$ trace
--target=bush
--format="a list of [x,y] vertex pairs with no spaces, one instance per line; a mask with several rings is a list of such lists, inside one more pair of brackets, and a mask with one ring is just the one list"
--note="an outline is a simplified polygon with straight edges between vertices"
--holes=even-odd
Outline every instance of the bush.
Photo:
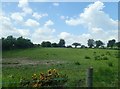
[[90,59],[90,57],[89,56],[85,56],[85,59]]
[[105,54],[101,54],[101,56],[105,56]]
[[99,56],[95,56],[94,59],[97,60],[101,60],[101,57]]
[[108,60],[108,57],[107,56],[103,56],[102,60]]
[[82,65],[78,62],[75,62],[75,65]]
[[113,67],[113,65],[111,61],[110,63],[109,61],[108,66]]
[[106,55],[110,55],[112,54],[108,51],[107,50]]
[[48,86],[49,87],[56,87],[58,89],[57,87],[61,87],[67,82],[68,78],[66,75],[63,75],[57,72],[57,70],[55,69],[52,70],[51,68],[50,71],[49,69],[47,73],[40,73],[40,75],[34,74],[33,75],[31,80],[27,80],[24,78],[25,79],[21,79],[20,83],[20,87],[33,87],[40,88]]

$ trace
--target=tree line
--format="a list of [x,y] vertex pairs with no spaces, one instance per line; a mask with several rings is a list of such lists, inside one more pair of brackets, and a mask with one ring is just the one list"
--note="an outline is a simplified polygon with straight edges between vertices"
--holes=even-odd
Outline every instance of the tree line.
[[24,39],[26,38],[20,37],[16,38],[12,36],[8,36],[7,38],[2,38],[2,50],[6,50],[19,49],[29,48],[34,47],[34,44],[28,39]]
[[96,41],[93,39],[88,39],[87,41],[87,45],[89,46],[82,45],[82,44],[77,42],[73,42],[73,44],[66,46],[65,45],[66,43],[64,39],[60,39],[58,43],[52,43],[49,41],[44,41],[40,44],[33,44],[30,39],[26,39],[21,36],[21,37],[16,38],[12,36],[9,36],[5,38],[1,38],[2,42],[2,50],[7,50],[18,49],[22,49],[36,47],[58,47],[62,48],[60,47],[65,48],[65,47],[68,48],[72,48],[74,46],[76,49],[79,45],[80,48],[118,48],[116,49],[120,48],[120,42],[116,42],[116,41],[115,39],[109,40],[108,39],[107,47],[103,46],[106,45],[100,40],[96,40]]

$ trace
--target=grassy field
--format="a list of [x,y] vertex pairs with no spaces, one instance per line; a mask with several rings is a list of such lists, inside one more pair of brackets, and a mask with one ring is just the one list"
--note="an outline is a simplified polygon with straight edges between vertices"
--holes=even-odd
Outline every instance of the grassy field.
[[[3,67],[3,74],[2,76],[3,86],[16,86],[20,85],[18,84],[21,77],[24,77],[30,79],[33,73],[39,74],[40,72],[44,72],[48,70],[49,69],[57,69],[60,73],[65,74],[68,76],[68,81],[66,84],[66,86],[75,86],[86,87],[86,71],[89,67],[93,67],[94,68],[93,81],[93,86],[96,87],[113,87],[117,86],[118,82],[118,50],[97,49],[83,49],[65,48],[32,48],[30,49],[20,50],[4,51],[2,55],[3,57],[3,63],[2,61]],[[101,58],[103,59],[98,59]]]

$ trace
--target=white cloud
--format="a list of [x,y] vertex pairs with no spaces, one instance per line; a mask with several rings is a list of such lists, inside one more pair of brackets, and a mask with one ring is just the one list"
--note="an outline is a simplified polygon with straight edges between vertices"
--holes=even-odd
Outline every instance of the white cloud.
[[11,18],[17,22],[22,22],[23,20],[23,18],[21,14],[22,13],[16,12],[11,14]]
[[78,25],[80,25],[81,24],[88,27],[89,29],[94,28],[102,28],[104,30],[112,30],[110,29],[114,30],[112,29],[117,29],[117,21],[116,21],[111,18],[110,17],[110,16],[103,11],[101,10],[105,7],[104,4],[102,2],[98,1],[93,4],[91,4],[86,8],[85,8],[83,13],[82,13],[76,18],[72,18],[68,20],[67,18],[66,23],[66,24],[71,25],[75,25],[73,26]]
[[0,33],[3,33],[1,34],[0,35],[0,37],[5,37],[9,35],[12,35],[16,37],[22,36],[27,37],[30,35],[30,31],[26,29],[18,29],[12,25],[12,22],[10,18],[4,16],[0,16],[0,21],[2,21],[2,25],[0,31]]
[[[115,37],[119,35],[116,34],[111,32],[107,32],[112,30],[116,31],[118,26],[118,22],[117,20],[113,20],[108,14],[103,11],[104,6],[105,7],[103,3],[99,1],[94,2],[96,3],[91,4],[86,8],[85,8],[83,13],[81,13],[78,17],[74,18],[67,19],[65,20],[66,24],[73,26],[82,25],[87,28],[89,32],[95,40],[96,39],[103,39],[105,41],[109,39],[110,41],[110,38],[115,38],[118,39]],[[112,34],[112,37],[111,36],[110,34]]]
[[28,5],[28,0],[19,0],[18,8],[19,7],[27,7]]
[[59,3],[53,3],[53,6],[59,6]]
[[75,42],[82,43],[80,44],[84,45],[82,44],[87,45],[87,40],[91,38],[94,38],[89,34],[84,34],[76,35],[66,32],[61,32],[58,36],[59,40],[60,38],[65,39],[66,43],[66,45],[70,45]]
[[75,19],[71,18],[70,20],[66,20],[65,23],[72,26],[76,26],[81,24],[81,20],[78,18],[79,19]]
[[38,12],[34,12],[32,16],[36,19],[38,20],[42,18],[43,17],[45,17],[49,15],[47,13],[41,14],[36,13]]
[[40,25],[38,22],[32,19],[28,19],[25,23],[26,26],[32,27],[36,27]]
[[28,0],[19,0],[19,2],[18,7],[22,8],[23,12],[26,14],[31,14],[33,12],[31,8],[29,7]]
[[43,41],[48,41],[55,42],[56,40],[55,36],[53,36],[53,34],[55,31],[55,29],[53,29],[46,27],[40,27],[42,28],[38,28],[38,29],[33,32],[35,33],[33,33],[31,38],[34,43],[41,43]]
[[50,20],[46,21],[47,22],[43,25],[47,27],[55,24],[54,23],[54,22]]

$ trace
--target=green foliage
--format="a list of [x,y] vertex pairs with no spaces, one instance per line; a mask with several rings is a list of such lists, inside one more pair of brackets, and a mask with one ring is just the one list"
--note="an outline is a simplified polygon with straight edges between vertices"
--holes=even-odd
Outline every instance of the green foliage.
[[104,43],[102,41],[98,40],[99,41],[95,41],[96,47],[96,48],[100,48],[99,47],[104,45]]
[[60,39],[59,43],[58,44],[59,47],[65,47],[65,40],[64,39]]
[[109,40],[107,44],[107,48],[108,47],[114,48],[112,47],[115,46],[115,44],[116,40],[114,39],[110,40]]
[[53,46],[51,47],[58,47],[58,45],[59,44],[55,43],[50,44]]
[[81,65],[80,62],[75,62],[75,65]]
[[89,48],[91,48],[95,45],[95,41],[93,39],[89,39],[87,45],[88,43]]
[[42,47],[51,47],[52,46],[51,43],[52,42],[46,41],[47,42],[43,41],[41,44]]
[[108,62],[108,66],[113,67],[113,63],[112,62]]
[[88,56],[85,56],[85,59],[92,59]]
[[78,47],[76,46],[81,46],[81,44],[76,42],[75,43],[71,44],[75,46],[76,49]]
[[14,38],[13,36],[9,36],[6,38],[2,38],[2,50],[8,50],[17,49],[15,48],[19,49],[20,48],[21,49],[26,48],[30,48],[34,46],[34,44],[28,39],[22,38],[24,37]]

